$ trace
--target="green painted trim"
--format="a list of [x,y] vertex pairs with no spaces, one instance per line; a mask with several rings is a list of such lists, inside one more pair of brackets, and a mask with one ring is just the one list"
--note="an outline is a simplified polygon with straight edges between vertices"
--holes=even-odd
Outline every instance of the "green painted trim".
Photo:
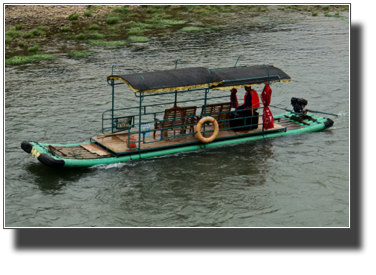
[[[136,154],[117,157],[94,159],[64,159],[65,163],[64,167],[87,167],[99,165],[103,165],[124,162],[161,156],[204,149],[232,144],[240,143],[262,139],[266,138],[270,138],[318,131],[325,129],[324,122],[328,119],[309,114],[314,118],[317,119],[318,123],[311,121],[309,126],[302,124],[303,128],[296,129],[285,132],[276,132],[270,133],[264,132],[264,137],[262,134],[258,135],[222,140],[205,144],[193,145],[148,152],[143,153],[135,152]],[[44,148],[35,143],[31,142],[34,148],[42,153],[46,153],[50,155]],[[50,144],[53,146],[79,146],[80,144],[68,144],[64,145],[56,144]],[[286,114],[291,114],[292,113],[286,113],[284,114],[274,116],[274,118],[282,117]],[[52,156],[53,158],[60,159],[59,157]],[[48,144],[40,144],[44,146]],[[81,144],[88,144],[89,142]],[[298,124],[296,121],[292,121]]]

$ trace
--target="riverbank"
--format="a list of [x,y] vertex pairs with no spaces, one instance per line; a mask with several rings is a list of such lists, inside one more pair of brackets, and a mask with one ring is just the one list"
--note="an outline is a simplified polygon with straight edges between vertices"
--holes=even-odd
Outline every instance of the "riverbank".
[[[150,41],[149,34],[162,31],[176,30],[188,32],[209,31],[218,31],[222,29],[241,24],[254,24],[258,18],[265,18],[277,23],[295,22],[283,18],[291,18],[291,14],[302,16],[323,17],[321,16],[337,17],[348,16],[348,6],[314,6],[280,5],[276,6],[258,5],[239,6],[219,5],[200,6],[194,5],[187,6],[169,5],[132,5],[128,6],[116,5],[101,6],[97,5],[5,5],[5,30],[6,58],[15,57],[26,57],[37,53],[48,52],[53,54],[57,52],[65,52],[69,54],[75,47],[79,50],[87,50],[93,47],[104,46],[118,46],[127,44],[129,41],[144,42]],[[22,62],[29,62],[24,58]],[[14,64],[8,61],[7,65]]]
[[[107,14],[111,13],[114,9],[122,7],[121,5],[95,6],[81,5],[5,5],[5,21],[7,29],[14,27],[18,24],[22,23],[25,25],[58,25],[62,26],[66,25],[70,25],[69,15],[76,14],[82,15],[86,12],[91,11],[91,17],[86,17],[82,16],[77,19],[77,22],[94,21],[105,18]],[[134,6],[130,5],[130,10],[139,10],[141,6]]]
[[[5,5],[5,19],[6,31],[18,24],[22,23],[25,25],[43,25],[47,24],[64,26],[70,24],[69,15],[74,14],[83,14],[86,12],[91,11],[91,16],[82,16],[77,19],[77,22],[94,21],[103,19],[115,9],[123,7],[119,5],[39,5]],[[265,13],[266,12],[274,7],[282,11],[305,11],[309,12],[314,11],[329,11],[336,12],[348,10],[348,6],[320,6],[318,5],[314,6],[282,5],[280,6],[237,6],[246,11],[248,7],[261,12],[263,8]],[[155,6],[151,6],[129,5],[129,12],[139,12]],[[190,6],[194,8],[191,12],[204,13],[207,7],[216,7],[214,6]],[[165,8],[175,9],[180,6],[159,6]],[[232,9],[236,6],[228,6]],[[194,7],[198,7],[195,12]],[[226,11],[222,8],[222,12]],[[226,6],[217,6],[220,7],[226,7]]]

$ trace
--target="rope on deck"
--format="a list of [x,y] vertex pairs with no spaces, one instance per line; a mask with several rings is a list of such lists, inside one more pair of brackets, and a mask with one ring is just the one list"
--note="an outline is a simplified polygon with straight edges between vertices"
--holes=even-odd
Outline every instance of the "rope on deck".
[[84,157],[83,158],[82,153],[80,149],[74,149],[70,151],[69,150],[68,154],[77,159],[83,159]]

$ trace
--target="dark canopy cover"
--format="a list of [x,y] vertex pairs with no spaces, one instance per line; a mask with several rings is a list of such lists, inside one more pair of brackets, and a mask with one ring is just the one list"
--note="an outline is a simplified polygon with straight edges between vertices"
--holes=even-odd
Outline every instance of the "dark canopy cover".
[[[113,75],[106,78],[109,80],[117,80],[124,81],[135,92],[156,92],[180,90],[208,87],[209,82],[211,88],[218,89],[228,89],[250,85],[265,83],[268,81],[268,75],[266,66],[262,65],[255,66],[230,68],[214,70],[210,70],[203,67],[188,68],[180,69],[141,73],[122,75]],[[290,81],[291,79],[286,73],[270,64],[269,67],[269,82],[279,81],[279,78],[275,75],[279,75],[281,81]]]
[[[268,81],[272,82],[279,81],[278,75],[282,81],[289,81],[292,79],[287,74],[278,68],[273,65],[268,65],[268,70],[265,65],[254,65],[256,66],[244,67],[230,68],[215,70],[215,72],[225,82],[215,87],[215,89],[228,89],[242,87],[249,85],[267,83]],[[268,77],[268,71],[269,69],[269,79]],[[241,80],[246,79],[248,80]]]
[[[124,81],[136,92],[152,92],[169,91],[190,89],[194,88],[207,87],[210,82],[210,86],[221,84],[223,82],[219,77],[203,67],[195,67],[193,68],[189,68],[170,70],[150,72],[141,73],[124,75],[116,75],[108,77],[108,79],[115,79]],[[144,77],[144,85],[142,77]]]

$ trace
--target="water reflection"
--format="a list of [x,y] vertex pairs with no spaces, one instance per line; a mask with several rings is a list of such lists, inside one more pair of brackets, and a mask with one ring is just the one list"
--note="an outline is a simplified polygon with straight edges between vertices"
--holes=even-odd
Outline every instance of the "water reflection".
[[89,168],[67,169],[68,168],[56,169],[52,169],[40,163],[29,163],[25,168],[30,175],[33,179],[33,181],[39,188],[41,190],[48,193],[55,193],[62,190],[67,184],[76,182],[88,175],[92,172]]

